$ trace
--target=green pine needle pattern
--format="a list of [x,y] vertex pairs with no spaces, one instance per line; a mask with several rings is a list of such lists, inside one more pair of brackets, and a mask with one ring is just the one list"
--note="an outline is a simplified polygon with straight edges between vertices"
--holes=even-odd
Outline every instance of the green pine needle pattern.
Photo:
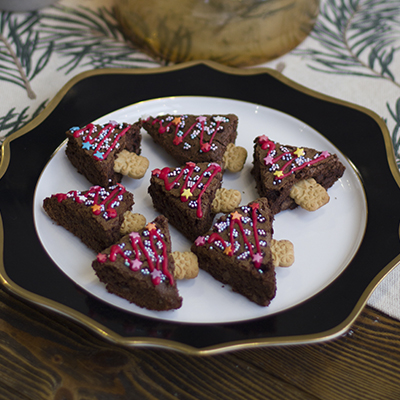
[[[37,13],[32,13],[22,19],[15,17],[12,13],[2,12],[0,15],[0,80],[8,81],[25,89],[29,98],[34,99],[36,95],[31,88],[30,81],[44,69],[51,55],[53,43],[49,42],[44,46],[40,46],[39,32],[35,31],[34,26],[37,24],[39,17]],[[40,51],[40,56],[34,62],[34,56]]]
[[[396,0],[327,0],[321,7],[318,20],[310,36],[321,44],[319,50],[311,48],[300,48],[293,51],[293,55],[298,55],[309,60],[308,67],[316,71],[328,74],[343,75],[350,75],[388,81],[400,90],[400,77],[395,75],[394,61],[399,54],[400,32],[400,2]],[[387,102],[386,107],[395,124],[392,134],[392,138],[397,164],[400,169],[400,96],[393,110]]]
[[130,42],[126,42],[120,31],[119,26],[113,13],[107,9],[101,8],[96,11],[86,8],[69,9],[55,6],[52,13],[46,13],[42,15],[41,23],[42,43],[45,47],[49,43],[54,43],[54,51],[62,55],[67,61],[59,68],[65,70],[67,74],[71,72],[80,65],[95,68],[120,68],[154,66],[158,64],[133,46]]
[[[132,68],[158,66],[156,62],[133,47],[131,43],[126,41],[120,31],[114,14],[106,8],[100,8],[96,10],[80,7],[72,9],[60,6],[52,6],[41,12],[21,13],[0,12],[0,81],[9,82],[25,90],[29,99],[36,99],[36,94],[32,88],[31,83],[40,72],[45,69],[52,56],[56,54],[65,62],[58,68],[66,75],[73,73],[78,67],[105,68]],[[29,105],[19,112],[14,107],[5,115],[0,118],[0,140],[20,128],[34,117],[41,106],[31,114]]]
[[40,114],[40,113],[45,107],[47,100],[40,104],[38,108],[30,115],[29,112],[30,107],[26,107],[20,112],[16,112],[15,107],[9,110],[5,116],[0,117],[0,131],[8,131],[8,135],[16,131],[21,128],[26,124],[31,121]]

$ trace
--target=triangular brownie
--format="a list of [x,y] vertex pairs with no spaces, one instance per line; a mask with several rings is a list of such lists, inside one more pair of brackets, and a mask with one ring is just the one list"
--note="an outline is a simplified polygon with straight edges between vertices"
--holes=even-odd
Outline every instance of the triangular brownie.
[[221,164],[223,161],[223,157],[228,145],[235,142],[237,134],[238,117],[232,113],[225,115],[162,115],[155,118],[149,117],[143,121],[143,128],[148,132],[155,142],[163,147],[180,165],[184,165],[187,161],[197,162],[216,162]]
[[336,154],[331,154],[326,151],[320,151],[310,148],[285,145],[272,141],[267,136],[263,135],[258,137],[254,141],[254,155],[252,173],[256,182],[256,186],[259,196],[267,198],[273,213],[276,214],[283,210],[296,208],[297,204],[290,194],[292,187],[297,183],[312,178],[325,189],[329,188],[343,175],[345,168]]
[[184,166],[172,169],[167,167],[153,170],[150,184],[148,191],[152,198],[154,207],[168,218],[169,222],[190,240],[192,241],[205,232],[210,229],[215,215],[212,211],[212,203],[215,197],[217,189],[221,187],[223,173],[220,165],[216,163],[197,163],[189,162]]
[[121,238],[120,229],[121,225],[124,219],[124,213],[130,210],[134,203],[133,198],[133,194],[127,191],[121,184],[117,184],[106,189],[99,186],[94,186],[86,191],[71,191],[67,193],[61,193],[55,194],[48,198],[44,199],[43,207],[46,212],[57,224],[62,226],[79,238],[85,244],[96,252],[99,252],[117,241]]
[[182,299],[179,295],[174,278],[174,272],[175,266],[173,257],[171,253],[171,243],[167,219],[161,215],[139,232],[133,232],[124,236],[120,241],[98,254],[96,260],[93,261],[92,266],[101,282],[105,283],[107,290],[139,306],[152,310],[162,311],[180,308],[182,304]]
[[66,149],[66,154],[73,166],[93,184],[105,187],[114,185],[122,181],[122,174],[118,173],[114,171],[114,163],[119,154],[123,149],[140,155],[141,135],[141,123],[137,122],[133,124],[122,123],[120,124],[114,121],[105,124],[88,124],[82,128],[78,127],[74,127],[67,131],[66,134],[68,141]]
[[210,231],[204,235],[197,238],[191,249],[198,257],[199,267],[209,273],[217,280],[232,287],[233,291],[237,292],[259,305],[268,306],[276,294],[276,281],[271,250],[271,243],[273,231],[272,225],[273,217],[266,199],[259,199],[244,206],[237,208],[234,212],[226,214],[219,218]]

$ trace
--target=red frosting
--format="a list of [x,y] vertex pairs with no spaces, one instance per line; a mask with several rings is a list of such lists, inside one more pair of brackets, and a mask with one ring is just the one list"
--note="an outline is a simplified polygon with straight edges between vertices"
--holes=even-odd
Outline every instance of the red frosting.
[[[237,225],[244,241],[247,249],[255,267],[259,269],[262,263],[264,256],[262,253],[257,229],[257,211],[259,207],[259,203],[253,203],[248,206],[251,208],[252,227],[256,250],[255,252],[245,233],[242,221],[243,215],[237,211],[230,214],[229,229],[229,243],[217,232],[212,233],[208,238],[207,242],[211,244],[216,241],[220,242],[224,249],[224,254],[231,257],[236,253],[235,246],[236,241],[234,236],[235,226]],[[203,246],[206,242],[205,237],[201,236],[195,240],[195,244],[198,246]]]
[[[93,124],[89,124],[83,128],[74,131],[73,136],[77,138],[82,135],[85,139],[82,145],[83,148],[87,149],[91,148],[94,152],[93,157],[99,160],[104,160],[116,146],[122,136],[124,136],[129,129],[130,129],[131,125],[128,125],[115,136],[111,144],[107,143],[114,132],[117,125],[116,123],[111,122],[106,125],[98,132],[96,136],[92,136],[95,130],[96,126]],[[95,141],[97,142],[96,147],[92,146]],[[103,152],[101,151],[102,149],[107,151]]]
[[198,196],[197,203],[197,217],[202,218],[203,214],[201,208],[201,198],[213,179],[222,169],[220,165],[216,163],[210,163],[208,167],[204,170],[197,180],[192,180],[193,184],[190,188],[188,186],[189,178],[195,176],[195,169],[197,165],[192,162],[188,162],[184,168],[182,168],[180,173],[176,175],[174,179],[170,182],[168,174],[171,172],[170,168],[166,167],[161,170],[157,169],[152,171],[152,174],[164,180],[165,187],[167,191],[170,191],[185,173],[186,176],[185,181],[180,190],[182,202],[186,202],[191,198],[192,194],[202,180],[206,173],[211,172],[211,174],[205,183]]
[[290,175],[296,171],[312,165],[326,158],[330,155],[327,151],[323,151],[319,156],[311,160],[304,160],[303,163],[291,168],[287,172],[283,172],[290,167],[293,162],[293,160],[305,154],[304,149],[300,148],[296,148],[296,150],[283,152],[278,156],[274,158],[270,155],[276,148],[275,142],[271,141],[267,136],[263,135],[263,136],[258,137],[258,141],[261,146],[262,150],[268,149],[267,155],[264,159],[265,166],[276,164],[280,159],[289,157],[289,159],[280,169],[274,170],[275,180],[280,180]]
[[161,135],[169,131],[170,127],[175,126],[175,136],[173,140],[173,145],[178,145],[182,143],[184,138],[192,132],[195,127],[200,123],[200,129],[201,127],[200,136],[200,150],[204,152],[209,152],[211,149],[211,145],[216,134],[221,124],[221,120],[219,119],[216,120],[216,125],[209,141],[210,142],[204,142],[204,133],[207,117],[203,116],[198,116],[195,123],[190,126],[182,135],[177,135],[180,129],[182,117],[175,117],[172,121],[167,121],[165,125],[163,125],[164,120],[160,119],[154,119],[152,124],[159,123],[159,127],[158,131]]
[[[124,194],[126,190],[125,187],[118,183],[111,192],[102,187],[98,186],[93,186],[84,194],[78,191],[71,191],[66,194],[62,193],[56,194],[52,196],[57,198],[58,202],[62,202],[68,198],[72,198],[75,202],[80,203],[84,203],[88,201],[92,209],[93,214],[99,215],[103,212],[107,213],[109,218],[114,218],[117,216],[117,212],[113,206],[113,202],[115,201],[117,197]],[[94,196],[90,195],[94,194]]]
[[[162,281],[162,275],[165,275],[168,279],[171,285],[174,285],[174,279],[168,268],[168,260],[167,245],[158,231],[157,226],[153,223],[149,223],[146,227],[149,234],[144,242],[139,232],[133,232],[129,234],[130,243],[131,243],[134,255],[134,258],[131,258],[132,254],[127,254],[124,249],[117,245],[112,245],[110,253],[109,260],[114,263],[119,255],[124,259],[125,264],[133,271],[138,271],[142,269],[143,262],[139,259],[142,254],[147,262],[153,285],[159,285]],[[101,263],[107,262],[107,255],[101,253],[97,255],[97,260]],[[161,254],[158,254],[158,248],[161,248]]]

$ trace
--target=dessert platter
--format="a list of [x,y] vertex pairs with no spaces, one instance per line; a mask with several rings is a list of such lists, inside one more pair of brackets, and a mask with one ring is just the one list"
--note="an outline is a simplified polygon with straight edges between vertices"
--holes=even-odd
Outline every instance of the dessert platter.
[[[73,189],[85,190],[90,184],[82,174],[78,174],[67,158],[64,144],[54,155],[46,166],[38,182],[34,200],[34,219],[40,241],[57,266],[80,286],[100,299],[128,311],[158,319],[190,323],[212,323],[242,321],[269,315],[286,309],[302,302],[320,291],[335,279],[352,259],[362,240],[366,223],[366,204],[364,191],[360,179],[343,154],[339,156],[348,169],[340,182],[329,190],[331,201],[326,207],[312,213],[299,209],[277,215],[274,222],[275,238],[290,240],[294,244],[296,261],[290,269],[277,269],[277,295],[268,308],[260,307],[230,290],[223,289],[221,284],[202,271],[196,279],[179,282],[178,287],[183,299],[183,306],[178,310],[159,312],[139,307],[108,292],[96,276],[91,266],[96,255],[69,232],[53,223],[42,209],[43,199],[54,193],[68,192]],[[181,97],[155,99],[132,105],[112,113],[94,122],[105,123],[110,120],[133,122],[146,115],[163,112],[206,114],[212,110],[219,110],[222,115],[229,109],[239,117],[238,136],[235,144],[245,147],[252,155],[254,133],[273,135],[283,142],[325,149],[333,153],[340,152],[331,143],[310,127],[288,115],[255,104],[226,99],[185,96]],[[173,159],[154,143],[150,137],[143,132],[141,154],[149,158],[150,166],[143,178],[136,180],[124,177],[121,182],[134,196],[133,212],[144,215],[147,221],[152,221],[161,213],[153,207],[148,191],[152,170],[177,164]],[[224,172],[224,188],[240,190],[243,205],[258,197],[252,172],[252,157],[248,157],[244,169],[237,173]],[[193,242],[171,227],[172,251],[189,251]]]
[[[70,318],[109,340],[122,344],[170,348],[194,354],[208,354],[253,346],[300,343],[327,340],[345,331],[360,312],[373,288],[399,261],[397,248],[398,228],[392,218],[398,199],[398,172],[384,145],[388,133],[382,121],[370,111],[332,99],[298,86],[274,71],[256,70],[234,74],[232,70],[209,62],[150,70],[87,73],[68,84],[39,119],[6,142],[2,166],[0,209],[3,225],[3,254],[1,276],[4,287],[17,296]],[[71,137],[90,132],[79,146],[95,148],[93,126],[118,128],[116,137],[121,138],[133,126],[139,140],[130,148],[143,171],[134,177],[122,172],[110,178],[110,190],[101,198],[104,180],[99,184],[84,172],[93,166],[79,166]],[[121,225],[123,213],[129,209],[144,220],[141,226],[103,240],[86,240],[92,227],[76,228],[69,217],[58,221],[56,214],[65,212],[67,198],[73,210],[90,197],[97,200],[99,195],[105,205],[110,197],[127,204],[119,211],[119,201],[107,207],[106,219]],[[302,182],[310,177],[327,198],[317,209],[309,210],[288,191],[270,195],[262,182],[266,170],[274,170],[273,185],[294,179],[284,171],[293,159],[297,163],[291,174]],[[223,146],[218,138],[218,129],[229,131],[229,120],[235,121],[236,138],[228,140],[246,155],[240,168],[232,167],[228,158],[204,160],[210,149]],[[210,196],[214,197],[221,188],[236,199],[229,210],[207,208],[208,222],[197,226],[200,209]],[[172,153],[151,135],[148,121],[155,121],[163,119],[175,133]],[[190,279],[174,276],[183,262],[173,254],[191,254],[201,268]],[[176,159],[174,152],[179,145],[188,150],[193,139],[200,139],[202,159]],[[141,287],[149,281],[139,300],[127,294],[126,271],[140,275]],[[288,264],[279,259],[271,242],[289,244],[291,260]],[[249,259],[243,270],[251,264],[250,273],[239,273],[234,280],[224,267]],[[113,261],[119,257],[127,266],[110,279]],[[102,94],[113,100],[106,105],[88,92],[101,87]],[[269,87],[267,100],[255,86],[248,85],[255,79]],[[176,132],[191,115],[198,116],[187,131]],[[168,284],[174,288],[162,302],[156,299]],[[163,255],[155,261],[152,234]],[[388,202],[383,209],[379,192],[384,186]],[[200,181],[202,199],[190,199]],[[32,170],[25,171],[18,160],[32,161]],[[204,176],[218,177],[218,183],[202,182]],[[129,95],[114,90],[123,81]],[[206,139],[204,124],[216,127]],[[169,193],[183,185],[177,200]],[[261,274],[268,282],[261,285],[255,282]],[[14,256],[22,242],[27,251]],[[194,170],[201,175],[187,185]],[[92,218],[92,212],[82,211],[83,218]],[[285,162],[280,172],[275,172],[281,159]],[[28,188],[22,199],[19,185]],[[244,83],[253,90],[237,90]],[[146,290],[154,296],[145,303]],[[193,209],[192,215],[185,211],[186,203]],[[194,80],[205,82],[205,86],[193,85]],[[171,222],[159,219],[164,213]],[[174,178],[167,190],[162,187]],[[159,132],[169,132],[160,124]],[[91,100],[77,105],[87,96]],[[11,209],[17,216],[11,221]],[[221,270],[214,273],[214,263]],[[143,87],[149,87],[144,98]],[[171,84],[179,79],[180,86]]]

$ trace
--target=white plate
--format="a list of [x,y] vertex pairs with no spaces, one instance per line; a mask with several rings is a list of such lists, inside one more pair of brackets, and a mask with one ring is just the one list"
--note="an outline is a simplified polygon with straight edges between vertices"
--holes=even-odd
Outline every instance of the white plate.
[[[326,287],[345,269],[359,247],[365,230],[367,218],[367,207],[363,187],[357,174],[343,154],[318,132],[302,122],[284,113],[256,104],[221,98],[186,96],[163,98],[137,103],[111,113],[94,122],[104,123],[110,120],[132,123],[144,116],[164,113],[177,114],[220,114],[235,113],[239,118],[237,145],[245,147],[248,152],[248,159],[242,172],[237,174],[225,173],[222,187],[241,190],[243,205],[258,197],[250,171],[252,167],[253,141],[255,137],[264,134],[283,144],[308,147],[336,153],[346,168],[344,176],[329,190],[330,202],[318,211],[312,213],[299,209],[282,212],[276,216],[274,224],[274,239],[289,239],[295,246],[295,263],[289,268],[277,268],[277,293],[269,307],[261,307],[242,296],[232,292],[229,286],[220,284],[202,270],[196,280],[178,281],[178,288],[184,302],[180,310],[157,312],[144,309],[106,291],[105,287],[96,277],[91,264],[96,255],[65,229],[54,224],[42,209],[43,199],[55,193],[87,189],[92,185],[72,167],[65,155],[65,143],[53,156],[43,171],[37,185],[34,201],[34,216],[36,229],[44,248],[59,268],[77,284],[97,298],[124,310],[157,319],[188,323],[218,323],[248,320],[280,312],[301,303]],[[176,165],[173,159],[154,143],[148,134],[143,131],[142,154],[150,160],[150,166],[144,178],[137,181],[124,177],[122,183],[134,194],[135,202],[133,211],[143,214],[149,222],[159,214],[153,209],[151,199],[147,193],[152,169]],[[172,250],[189,251],[191,243],[171,226]]]

